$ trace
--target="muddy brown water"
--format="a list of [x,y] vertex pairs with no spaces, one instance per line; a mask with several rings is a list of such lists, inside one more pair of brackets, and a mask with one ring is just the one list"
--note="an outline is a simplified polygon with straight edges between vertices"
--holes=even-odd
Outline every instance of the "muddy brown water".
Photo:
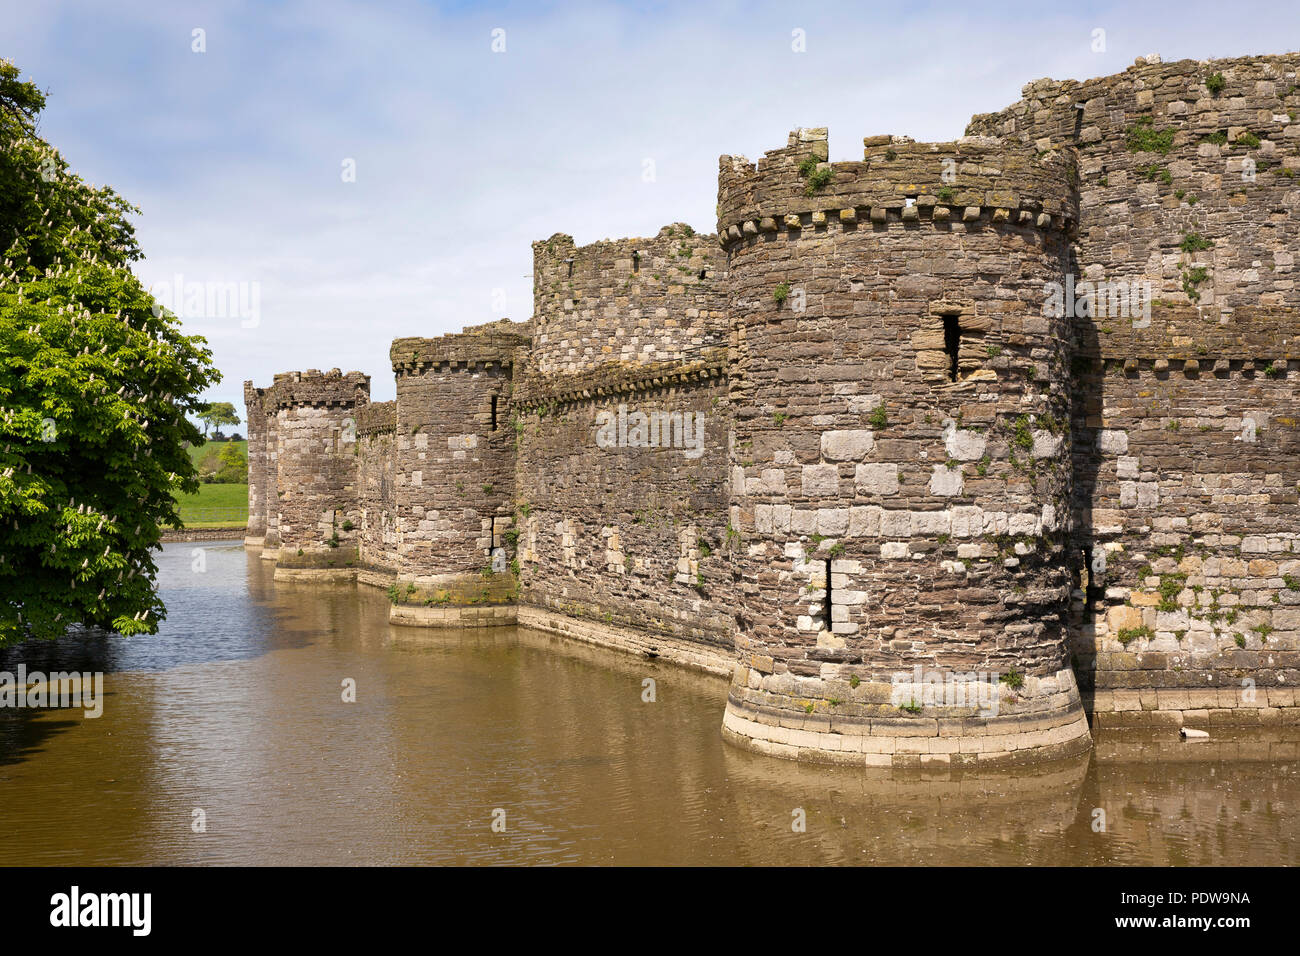
[[[384,593],[367,587],[272,584],[269,564],[234,542],[168,543],[159,557],[161,588],[170,613],[159,635],[131,639],[89,634],[0,652],[0,669],[104,671],[104,714],[93,720],[78,709],[0,709],[0,864],[1155,864],[1294,864],[1300,861],[1300,732],[1217,734],[1208,742],[1186,744],[1168,733],[1101,734],[1091,755],[1031,771],[921,773],[818,768],[742,753],[723,743],[719,731],[726,686],[718,679],[517,628],[453,631],[388,626]],[[645,678],[655,679],[655,702],[642,701]],[[343,702],[346,680],[355,681],[356,701]],[[207,832],[194,832],[195,810],[203,811]]]

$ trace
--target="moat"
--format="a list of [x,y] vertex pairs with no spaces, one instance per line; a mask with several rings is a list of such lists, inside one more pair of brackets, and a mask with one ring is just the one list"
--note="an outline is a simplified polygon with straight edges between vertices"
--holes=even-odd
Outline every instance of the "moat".
[[[727,681],[518,628],[432,629],[388,625],[386,595],[374,587],[273,584],[273,568],[236,542],[167,544],[159,557],[159,585],[171,614],[157,637],[76,639],[0,652],[0,669],[104,671],[104,716],[86,720],[80,710],[0,711],[0,823],[4,864],[826,864],[1300,864],[1300,730],[1215,731],[1209,742],[1183,743],[1174,733],[1099,732],[1092,753],[1028,770],[933,772],[820,768],[748,754],[724,744],[719,727]],[[206,813],[206,833],[190,828],[196,807]],[[342,684],[356,681],[356,703],[344,703]],[[806,833],[791,830],[796,808],[806,814]],[[645,679],[655,680],[655,702],[643,702]],[[505,832],[490,826],[497,808],[505,810]],[[1105,811],[1105,832],[1095,831],[1098,808]]]

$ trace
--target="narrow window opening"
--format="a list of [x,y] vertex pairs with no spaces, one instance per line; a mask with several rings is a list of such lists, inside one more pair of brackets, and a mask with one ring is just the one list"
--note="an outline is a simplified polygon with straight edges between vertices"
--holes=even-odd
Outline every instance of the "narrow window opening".
[[704,280],[706,277],[706,270],[701,270],[699,274],[699,279]]
[[573,265],[574,261],[571,257],[565,260],[567,267],[567,274],[570,279],[573,275]]
[[825,593],[823,615],[824,613],[824,627],[827,632],[832,632],[832,576],[831,567],[832,561],[829,559],[825,559]]
[[958,382],[959,356],[961,335],[958,315],[943,315],[944,331],[944,346],[949,362],[949,381]]
[[495,432],[498,428],[498,395],[492,395],[490,408],[491,422],[491,430]]
[[633,269],[634,273],[639,272],[640,258],[641,255],[639,251],[633,251],[632,258]]

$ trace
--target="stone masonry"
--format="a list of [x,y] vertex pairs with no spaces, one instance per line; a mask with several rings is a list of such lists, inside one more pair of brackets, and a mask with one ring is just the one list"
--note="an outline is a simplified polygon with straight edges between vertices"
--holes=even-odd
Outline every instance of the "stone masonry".
[[1293,270],[1300,239],[1300,54],[1202,62],[1143,59],[1121,74],[1084,82],[1034,81],[1008,110],[975,117],[961,140],[923,145],[901,136],[868,136],[861,161],[830,163],[826,129],[802,129],[758,160],[720,158],[716,235],[675,223],[654,236],[577,245],[562,233],[534,244],[534,315],[431,339],[397,339],[391,351],[398,400],[369,406],[367,376],[292,372],[263,390],[248,384],[250,543],[277,562],[278,580],[356,580],[389,588],[391,622],[441,627],[517,623],[729,676],[723,734],[734,744],[771,755],[865,766],[986,765],[1061,757],[1088,749],[1094,724],[1294,724],[1300,668],[1300,297]]

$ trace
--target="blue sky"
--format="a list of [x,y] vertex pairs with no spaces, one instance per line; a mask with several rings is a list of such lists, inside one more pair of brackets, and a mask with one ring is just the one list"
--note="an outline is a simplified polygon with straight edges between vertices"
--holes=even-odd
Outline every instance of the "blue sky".
[[[376,401],[394,396],[388,342],[401,335],[435,335],[506,316],[521,321],[531,315],[531,242],[563,231],[583,242],[649,234],[676,220],[713,232],[718,155],[729,152],[755,158],[799,126],[829,126],[832,159],[860,159],[862,136],[893,132],[932,141],[959,137],[971,115],[1008,106],[1035,77],[1084,78],[1121,71],[1138,56],[1156,52],[1168,60],[1285,52],[1300,47],[1300,32],[1280,5],[1242,3],[1079,4],[791,3],[480,4],[303,2],[5,2],[0,15],[0,51],[50,95],[41,130],[85,179],[111,185],[143,210],[136,226],[147,258],[136,269],[145,282],[257,283],[258,323],[211,316],[185,317],[187,330],[207,336],[225,380],[208,397],[242,404],[243,379],[266,385],[277,370],[342,367],[370,372]],[[192,52],[194,29],[203,29],[207,52]],[[791,49],[794,30],[805,31],[806,52]],[[1105,30],[1105,52],[1091,50],[1097,28]],[[505,52],[491,50],[496,29],[504,30]],[[355,182],[342,181],[348,159],[355,161]],[[654,181],[643,180],[646,159],[654,162]]]

